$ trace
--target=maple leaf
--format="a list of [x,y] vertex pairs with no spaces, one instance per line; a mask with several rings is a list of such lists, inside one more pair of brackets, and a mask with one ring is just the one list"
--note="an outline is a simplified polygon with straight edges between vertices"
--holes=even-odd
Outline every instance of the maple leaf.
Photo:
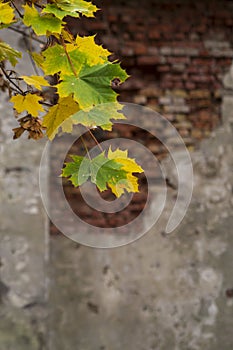
[[56,33],[61,33],[62,27],[63,22],[62,21],[51,14],[40,14],[35,8],[33,4],[32,3],[32,7],[31,7],[26,4],[26,5],[23,6],[24,10],[25,10],[23,20],[24,24],[28,26],[31,26],[34,31],[38,36],[47,34],[47,32]]
[[50,85],[47,80],[46,80],[41,76],[21,76],[21,77],[28,85],[35,86],[35,88],[41,91],[42,91],[42,86],[50,86]]
[[[86,63],[91,66],[105,63],[108,59],[109,55],[112,53],[108,51],[109,50],[103,48],[101,45],[97,45],[94,40],[95,36],[89,36],[83,37],[77,36],[75,41],[79,51],[85,53],[87,58],[86,59]],[[69,48],[69,45],[66,46]]]
[[9,60],[12,65],[14,66],[18,63],[17,58],[21,58],[22,56],[22,54],[16,50],[11,47],[7,44],[3,42],[0,42],[0,62],[5,60]]
[[10,100],[14,105],[14,109],[19,113],[26,111],[33,116],[36,117],[38,116],[39,111],[45,111],[39,102],[39,101],[43,100],[43,98],[34,94],[27,93],[29,94],[25,95],[19,95],[19,94],[12,97]]
[[110,184],[109,186],[114,194],[118,197],[119,197],[123,194],[125,189],[128,192],[132,192],[134,193],[139,192],[138,187],[138,179],[132,174],[135,173],[142,173],[143,169],[136,163],[135,159],[128,158],[128,152],[127,150],[123,151],[118,149],[116,151],[112,151],[109,147],[108,158],[114,160],[118,163],[122,164],[122,170],[123,170],[127,173],[127,177],[121,181],[115,184]]
[[103,152],[92,160],[90,168],[91,168],[91,180],[98,188],[101,192],[107,189],[107,186],[113,186],[117,184],[117,182],[126,178],[127,174],[123,169],[122,165],[118,163],[113,160],[109,160],[105,155],[104,152]]
[[119,103],[115,102],[117,103],[103,104],[97,105],[97,106],[89,110],[81,110],[74,114],[71,118],[73,124],[81,124],[90,128],[96,127],[100,127],[104,130],[108,130],[108,131],[112,130],[112,124],[111,119],[117,120],[120,119],[126,119],[124,115],[121,112],[123,107]]
[[55,136],[58,131],[60,125],[63,131],[64,132],[71,132],[72,130],[72,122],[68,123],[64,123],[65,120],[68,120],[69,117],[79,110],[79,107],[77,103],[73,100],[71,96],[68,97],[59,99],[58,104],[55,105],[50,108],[48,113],[44,116],[43,121],[43,126],[47,128],[46,133],[49,139],[52,140]]
[[89,179],[94,183],[101,192],[107,189],[107,186],[116,184],[120,180],[126,179],[127,173],[122,169],[122,165],[112,160],[107,159],[104,152],[92,159],[89,159],[84,157],[76,156],[71,156],[74,162],[65,163],[65,167],[62,172],[62,177],[69,177],[69,179],[75,187],[79,186],[85,182]]
[[72,15],[77,12],[87,17],[94,17],[94,13],[99,9],[89,1],[81,0],[58,0],[54,2],[56,3],[56,4],[61,10],[66,11],[70,13],[70,16],[74,16]]
[[73,94],[74,100],[78,102],[81,109],[89,108],[97,105],[103,103],[112,102],[116,102],[117,93],[111,89],[111,82],[116,78],[120,80],[120,82],[124,82],[128,76],[125,71],[121,68],[119,64],[107,62],[105,64],[92,66],[83,65],[78,75],[79,76],[72,76],[64,75],[61,83],[56,86],[59,94],[62,98]]
[[[62,74],[67,75],[73,74],[72,68],[65,52],[64,47],[58,44],[53,45],[55,46],[50,47],[42,53],[45,58],[43,65],[42,63],[43,70],[44,70],[46,74],[51,75],[55,74],[59,72],[62,72]],[[69,56],[72,62],[73,66],[73,67],[78,73],[81,68],[82,64],[84,64],[86,57],[83,53],[79,52],[75,46],[69,48]]]
[[[71,162],[65,163],[65,167],[62,171],[62,175],[61,176],[65,177],[69,177],[69,179],[75,187],[81,186],[84,183],[89,179],[90,175],[90,160],[87,158],[79,156],[74,155],[70,155],[70,156],[73,160],[73,162]],[[80,174],[80,167],[82,167],[82,174]]]
[[51,4],[48,4],[42,11],[42,13],[48,13],[52,14],[56,17],[61,20],[66,16],[79,17],[79,13],[70,11],[64,10],[58,7],[59,6],[55,3]]
[[0,2],[0,23],[2,24],[6,24],[8,25],[14,22],[14,11],[10,5],[9,2],[5,2],[2,0]]
[[29,53],[34,61],[38,67],[43,68],[42,65],[43,67],[44,58],[42,54],[35,52],[29,52]]

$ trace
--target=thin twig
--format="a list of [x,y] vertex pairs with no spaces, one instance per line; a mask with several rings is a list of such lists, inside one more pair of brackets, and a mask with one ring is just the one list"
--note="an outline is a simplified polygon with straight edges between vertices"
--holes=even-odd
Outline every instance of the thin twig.
[[1,69],[4,75],[7,79],[17,90],[21,94],[25,96],[25,92],[13,81],[2,66],[1,65]]
[[42,101],[39,101],[40,104],[50,107],[53,107],[53,105]]
[[24,36],[31,38],[31,39],[40,43],[44,45],[46,45],[46,42],[43,41],[37,38],[32,35],[30,35],[24,32],[24,31],[14,27],[10,26],[6,28],[9,29],[23,35]]
[[23,38],[26,48],[27,46],[28,51],[28,55],[31,62],[31,63],[36,75],[39,75],[39,72],[36,66],[35,62],[32,57],[31,55],[32,51],[31,49],[31,45],[29,45],[28,40],[24,35]]
[[80,137],[82,142],[84,146],[89,159],[91,162],[91,158],[87,147],[83,137],[81,135]]
[[12,0],[11,1],[11,3],[14,8],[18,14],[20,18],[23,18],[23,16],[16,6]]
[[98,141],[90,129],[86,127],[86,128],[95,142],[101,151],[104,152],[103,148],[102,147],[99,143]]

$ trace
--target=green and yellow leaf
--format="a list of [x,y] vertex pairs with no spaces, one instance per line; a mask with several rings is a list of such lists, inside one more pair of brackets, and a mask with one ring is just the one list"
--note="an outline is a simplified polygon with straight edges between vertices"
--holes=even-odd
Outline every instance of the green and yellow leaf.
[[28,85],[33,86],[37,89],[41,91],[42,91],[42,86],[50,86],[50,85],[47,80],[46,80],[41,76],[21,76],[21,77]]
[[0,62],[4,61],[5,60],[9,60],[12,65],[14,66],[16,65],[18,61],[18,60],[16,59],[21,58],[22,54],[16,50],[11,47],[7,44],[3,42],[0,42]]
[[[71,162],[65,163],[65,167],[62,171],[62,175],[60,176],[67,177],[68,177],[72,184],[76,187],[80,186],[88,180],[90,176],[90,160],[87,158],[79,156],[72,155],[70,156],[73,160],[73,162]],[[80,166],[82,170],[82,173],[80,172]]]
[[39,112],[43,112],[44,110],[42,106],[39,102],[43,100],[43,98],[34,94],[27,93],[29,94],[25,95],[17,95],[13,96],[10,100],[14,105],[14,109],[19,113],[26,111],[30,114],[35,117],[37,117]]
[[122,169],[122,165],[118,163],[114,160],[109,160],[103,152],[96,157],[90,160],[90,159],[83,157],[75,156],[71,156],[73,162],[66,163],[64,168],[62,172],[62,177],[68,177],[74,186],[79,186],[85,182],[89,179],[93,183],[94,183],[101,192],[105,190],[112,185],[116,185],[120,181],[126,179],[127,173]]
[[83,64],[77,76],[65,75],[62,78],[62,82],[56,86],[59,94],[62,98],[73,94],[74,100],[78,102],[81,109],[84,109],[96,106],[102,103],[116,102],[117,98],[117,93],[111,89],[111,83],[115,78],[122,82],[126,80],[128,76],[125,71],[121,68],[119,64],[115,64],[108,62],[104,63],[106,64],[91,66],[92,67]]
[[75,113],[79,110],[79,107],[77,103],[73,100],[71,96],[63,98],[60,98],[58,102],[55,106],[50,107],[49,112],[44,116],[43,121],[43,126],[46,127],[46,133],[49,139],[52,140],[58,132],[60,126],[62,128],[63,132],[71,132],[73,123],[69,117]]
[[48,33],[47,32],[60,34],[62,30],[62,26],[63,22],[62,21],[51,14],[47,14],[39,13],[34,6],[33,4],[32,7],[31,7],[27,4],[23,6],[23,7],[25,11],[24,13],[23,22],[26,26],[31,26],[35,33],[40,36],[41,35],[45,35]]
[[121,105],[117,102],[115,103],[109,103],[97,105],[96,107],[92,108],[89,110],[81,110],[76,113],[71,117],[73,124],[81,124],[90,128],[99,127],[100,127],[104,130],[112,131],[112,126],[113,124],[111,120],[113,120],[126,119],[124,115],[121,113],[122,109],[122,105]]
[[128,157],[128,150],[124,151],[117,149],[116,151],[112,151],[110,147],[108,154],[108,158],[116,161],[117,163],[122,164],[122,170],[124,170],[127,174],[127,178],[115,184],[110,184],[109,186],[114,194],[118,197],[119,197],[123,194],[124,194],[125,189],[128,193],[132,192],[134,193],[139,192],[138,185],[138,181],[137,177],[134,176],[133,173],[142,173],[143,169],[136,163],[135,159],[129,158]]
[[75,12],[71,12],[71,11],[64,10],[58,7],[56,3],[52,3],[54,4],[48,4],[42,11],[42,13],[48,13],[52,14],[56,17],[61,20],[65,17],[68,16],[77,17],[75,18],[79,17],[79,13]]
[[106,49],[104,49],[101,45],[97,45],[94,40],[95,36],[89,36],[83,37],[77,36],[76,39],[76,44],[79,51],[85,54],[86,54],[87,60],[86,58],[86,63],[90,66],[96,65],[98,64],[102,64],[109,60],[108,59],[108,58],[111,53]]
[[5,2],[2,0],[0,0],[0,24],[6,24],[8,25],[14,22],[14,18],[15,16],[13,8],[11,7],[9,2]]
[[59,8],[64,11],[69,12],[70,17],[71,16],[74,16],[74,14],[79,13],[87,17],[94,17],[94,13],[99,9],[89,1],[81,0],[58,0],[54,2],[57,6]]
[[34,61],[38,67],[43,68],[44,57],[41,53],[33,52],[29,52],[29,53]]
[[[62,45],[56,44],[54,46],[50,47],[43,52],[43,56],[46,57],[42,66],[44,71],[48,75],[52,75],[62,71],[62,75],[73,75],[74,73],[66,53]],[[69,56],[72,63],[73,69],[78,73],[80,70],[86,59],[85,55],[77,50],[77,46],[76,48],[73,44],[73,47],[70,46]]]

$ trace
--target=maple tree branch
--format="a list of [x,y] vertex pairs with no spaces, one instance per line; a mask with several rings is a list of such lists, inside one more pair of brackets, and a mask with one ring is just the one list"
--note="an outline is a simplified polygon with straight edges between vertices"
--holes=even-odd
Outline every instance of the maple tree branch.
[[31,47],[31,43],[29,43],[27,37],[23,36],[23,38],[26,48],[27,46],[28,51],[28,55],[31,62],[33,68],[37,76],[38,74],[39,76],[39,72],[36,65],[34,60],[33,59],[31,55],[32,52]]
[[35,41],[40,43],[41,44],[46,45],[46,42],[43,41],[38,38],[37,38],[32,35],[30,35],[24,32],[24,31],[14,27],[10,26],[6,28],[9,29],[18,33],[19,34],[21,34],[26,37],[30,38]]
[[20,94],[25,96],[25,92],[19,87],[7,73],[5,69],[4,69],[2,65],[0,65],[0,67],[5,77],[17,90]]
[[16,6],[12,0],[10,1],[12,5],[18,14],[20,18],[23,18],[23,16]]

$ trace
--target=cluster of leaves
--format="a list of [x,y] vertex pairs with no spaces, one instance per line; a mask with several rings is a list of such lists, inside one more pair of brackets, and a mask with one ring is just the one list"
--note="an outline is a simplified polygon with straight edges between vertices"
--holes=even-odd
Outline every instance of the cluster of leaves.
[[[95,42],[95,36],[73,36],[68,29],[67,20],[70,16],[77,18],[82,16],[93,17],[98,8],[87,0],[51,0],[47,2],[42,0],[34,0],[26,1],[21,4],[0,0],[0,29],[7,28],[23,33],[25,40],[35,40],[40,43],[42,48],[40,52],[32,52],[30,44],[28,50],[35,71],[35,75],[21,76],[13,69],[23,55],[7,43],[0,41],[0,59],[1,75],[5,80],[11,95],[11,99],[19,125],[14,131],[14,138],[20,137],[25,131],[29,133],[29,138],[40,139],[46,135],[51,141],[60,132],[71,132],[74,124],[82,124],[92,136],[91,128],[99,127],[105,130],[112,130],[113,120],[125,118],[122,112],[122,107],[117,101],[117,94],[112,88],[112,82],[122,83],[129,77],[117,61],[109,61],[110,52]],[[129,192],[138,192],[137,178],[132,174],[142,172],[141,167],[137,165],[134,159],[129,159],[127,151],[113,150],[109,149],[107,155],[103,152],[92,160],[87,150],[87,157],[72,156],[73,162],[67,163],[61,175],[69,178],[74,186],[79,186],[90,179],[102,191],[111,188],[114,194],[119,197],[125,190]],[[46,94],[47,89],[54,89],[57,97],[51,101]],[[11,65],[11,69],[5,69],[5,62]]]

